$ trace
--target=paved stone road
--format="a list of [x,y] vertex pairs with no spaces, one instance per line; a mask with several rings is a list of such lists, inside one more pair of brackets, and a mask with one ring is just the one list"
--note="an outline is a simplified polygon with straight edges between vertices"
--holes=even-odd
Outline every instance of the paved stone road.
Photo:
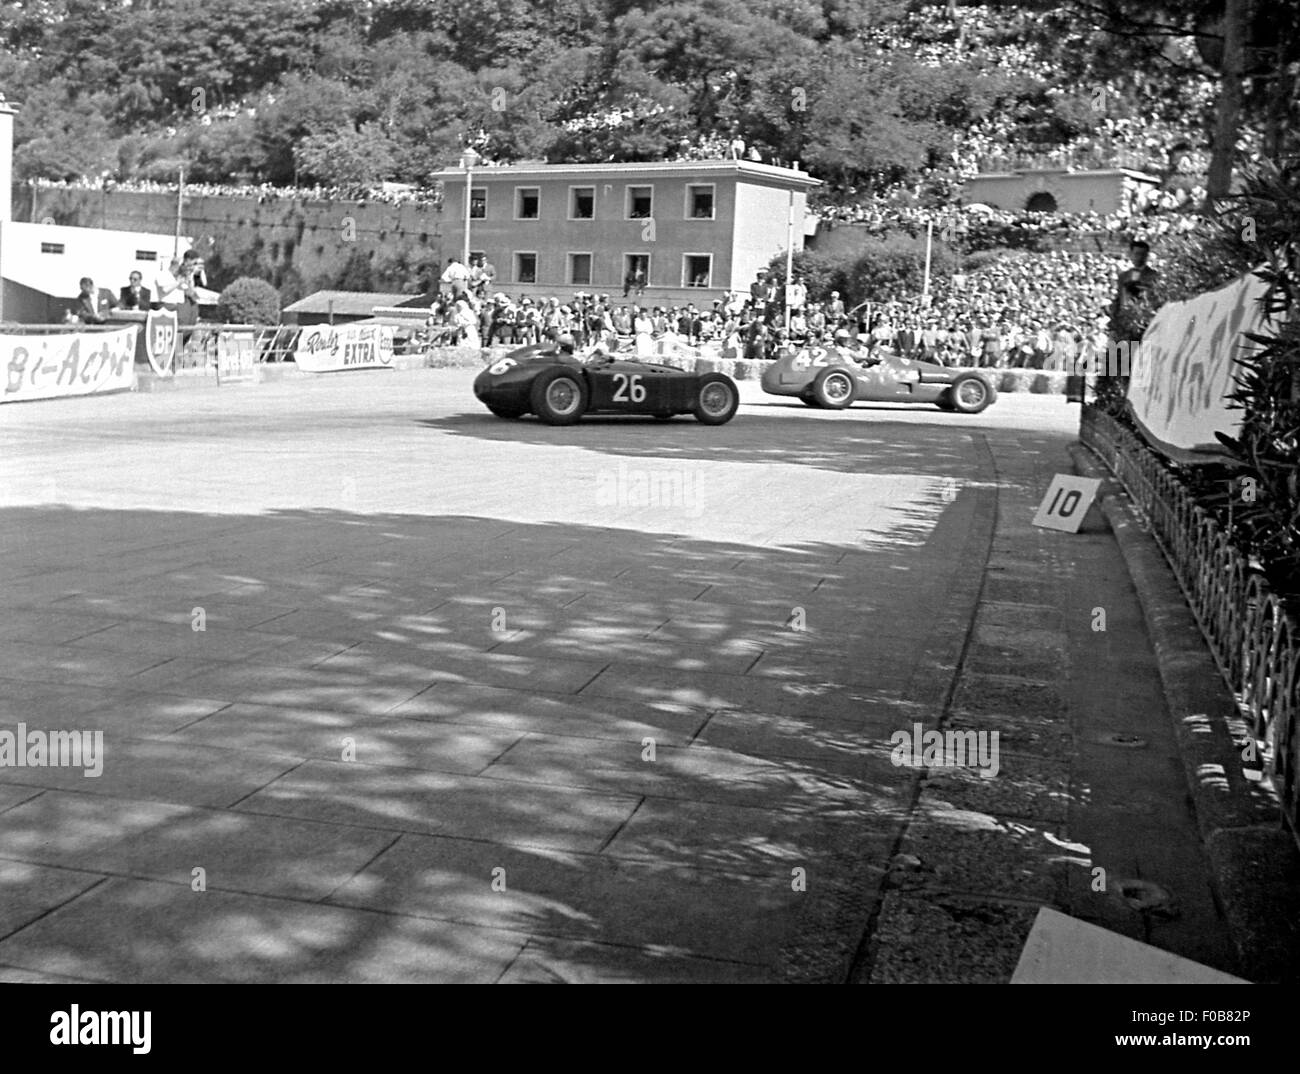
[[[1028,529],[1027,513],[1073,436],[1078,411],[1051,397],[1007,397],[979,418],[880,407],[833,415],[779,404],[744,384],[746,404],[730,426],[592,419],[571,430],[492,419],[470,399],[466,372],[415,371],[0,408],[0,728],[102,730],[105,770],[0,767],[0,979],[271,981],[798,980],[1006,979],[1038,903],[1077,908],[1088,848],[1070,843],[1066,802],[1080,801],[1070,695],[1058,676],[1068,625],[1046,597],[1062,539]],[[1026,740],[1001,762],[1013,778],[974,783],[971,800],[931,802],[942,782],[889,759],[893,732],[959,720],[963,711]],[[974,893],[1001,914],[973,953],[950,906]],[[984,577],[1018,557],[1028,594]],[[1064,729],[1040,759],[1035,705]],[[1026,799],[1047,809],[1049,824],[1022,823]],[[1152,940],[1148,918],[1107,922]],[[900,851],[923,860],[919,876],[899,876]],[[961,864],[978,844],[984,873],[962,877]],[[1177,869],[1197,876],[1197,847],[1187,844]],[[1030,846],[1022,875],[999,854]]]

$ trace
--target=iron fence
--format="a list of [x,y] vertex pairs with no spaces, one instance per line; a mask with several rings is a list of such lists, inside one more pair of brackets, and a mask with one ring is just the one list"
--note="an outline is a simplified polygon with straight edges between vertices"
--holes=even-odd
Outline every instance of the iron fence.
[[252,333],[254,361],[260,363],[285,361],[292,358],[300,329],[295,326],[258,326],[200,323],[180,327],[173,369],[178,373],[203,374],[214,373],[217,367],[217,355],[218,339],[223,332]]
[[1094,406],[1084,406],[1079,439],[1102,460],[1127,491],[1166,556],[1230,691],[1234,696],[1279,795],[1283,819],[1300,842],[1300,739],[1296,725],[1300,707],[1300,622],[1244,554],[1236,548],[1224,530],[1136,434]]

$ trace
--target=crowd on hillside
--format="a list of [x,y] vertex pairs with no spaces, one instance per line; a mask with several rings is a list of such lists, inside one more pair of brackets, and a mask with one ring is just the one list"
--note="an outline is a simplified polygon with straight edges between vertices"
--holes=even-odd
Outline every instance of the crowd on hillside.
[[1189,231],[1202,225],[1203,219],[1191,211],[1197,203],[1198,191],[1151,190],[1136,192],[1130,211],[1105,214],[1093,212],[1078,213],[1044,212],[999,209],[982,205],[933,208],[879,201],[845,205],[819,205],[813,210],[818,217],[833,224],[863,225],[870,234],[881,237],[900,232],[914,238],[925,234],[928,224],[933,221],[936,237],[972,239],[971,248],[1000,244],[991,241],[1010,229],[1029,235],[1108,235],[1114,238],[1135,229],[1149,235],[1161,235],[1175,231]]
[[616,301],[611,295],[579,292],[568,300],[491,293],[488,280],[455,282],[440,294],[430,313],[423,341],[472,347],[531,344],[571,335],[578,349],[599,344],[611,351],[622,348],[644,358],[673,354],[678,347],[706,347],[724,358],[770,358],[780,346],[836,341],[852,347],[869,359],[891,354],[951,365],[1065,370],[1106,351],[1109,307],[1124,260],[1104,254],[1010,255],[978,271],[937,280],[926,304],[917,297],[888,297],[848,309],[838,291],[811,297],[796,276],[787,329],[784,292],[764,274],[747,294],[737,293],[705,303],[650,305]]
[[[274,199],[379,202],[391,204],[423,204],[433,207],[441,205],[441,192],[400,184],[385,184],[377,187],[303,186],[282,186],[266,183],[215,183],[185,181],[185,195],[192,197],[215,196],[253,198],[263,201]],[[39,189],[89,190],[106,192],[117,190],[135,193],[155,193],[178,194],[178,181],[165,182],[145,179],[119,180],[109,177],[84,177],[72,180],[33,179],[32,183]]]
[[[1204,139],[1195,119],[1218,90],[1213,80],[1199,76],[1180,79],[1177,96],[1171,96],[1168,79],[1136,67],[1123,76],[1085,87],[1096,123],[1094,129],[1063,145],[1027,144],[1015,109],[997,108],[967,129],[954,147],[953,160],[960,179],[1000,167],[1011,167],[1031,156],[1064,167],[1109,165],[1161,171],[1167,163],[1166,150],[1183,142],[1195,146]],[[900,20],[866,31],[866,39],[882,52],[901,51],[923,66],[941,68],[976,59],[989,69],[1038,80],[1048,86],[1061,86],[1062,77],[1051,55],[1061,42],[1047,37],[1042,18],[1051,12],[1015,11],[983,5],[932,5],[917,6]],[[1204,152],[1193,148],[1188,164],[1193,171],[1203,173],[1207,162]],[[1191,49],[1189,42],[1171,42],[1169,48]]]

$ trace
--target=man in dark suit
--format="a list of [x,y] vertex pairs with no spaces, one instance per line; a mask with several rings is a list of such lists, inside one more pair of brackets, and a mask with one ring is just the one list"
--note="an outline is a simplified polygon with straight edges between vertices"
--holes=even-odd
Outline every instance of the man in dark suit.
[[150,290],[142,285],[142,274],[138,271],[131,271],[129,278],[129,284],[121,289],[119,293],[119,304],[121,308],[128,310],[148,310],[150,302]]
[[69,319],[79,321],[84,324],[102,324],[106,322],[108,312],[117,305],[116,301],[108,290],[96,288],[92,279],[87,277],[80,279],[80,292],[69,314]]

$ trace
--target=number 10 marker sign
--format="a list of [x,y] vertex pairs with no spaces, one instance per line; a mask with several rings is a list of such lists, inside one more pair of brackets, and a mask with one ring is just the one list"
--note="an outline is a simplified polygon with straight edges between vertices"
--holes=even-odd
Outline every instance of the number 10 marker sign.
[[1082,521],[1094,499],[1101,483],[1098,479],[1056,473],[1033,520],[1033,525],[1073,533],[1077,532]]

